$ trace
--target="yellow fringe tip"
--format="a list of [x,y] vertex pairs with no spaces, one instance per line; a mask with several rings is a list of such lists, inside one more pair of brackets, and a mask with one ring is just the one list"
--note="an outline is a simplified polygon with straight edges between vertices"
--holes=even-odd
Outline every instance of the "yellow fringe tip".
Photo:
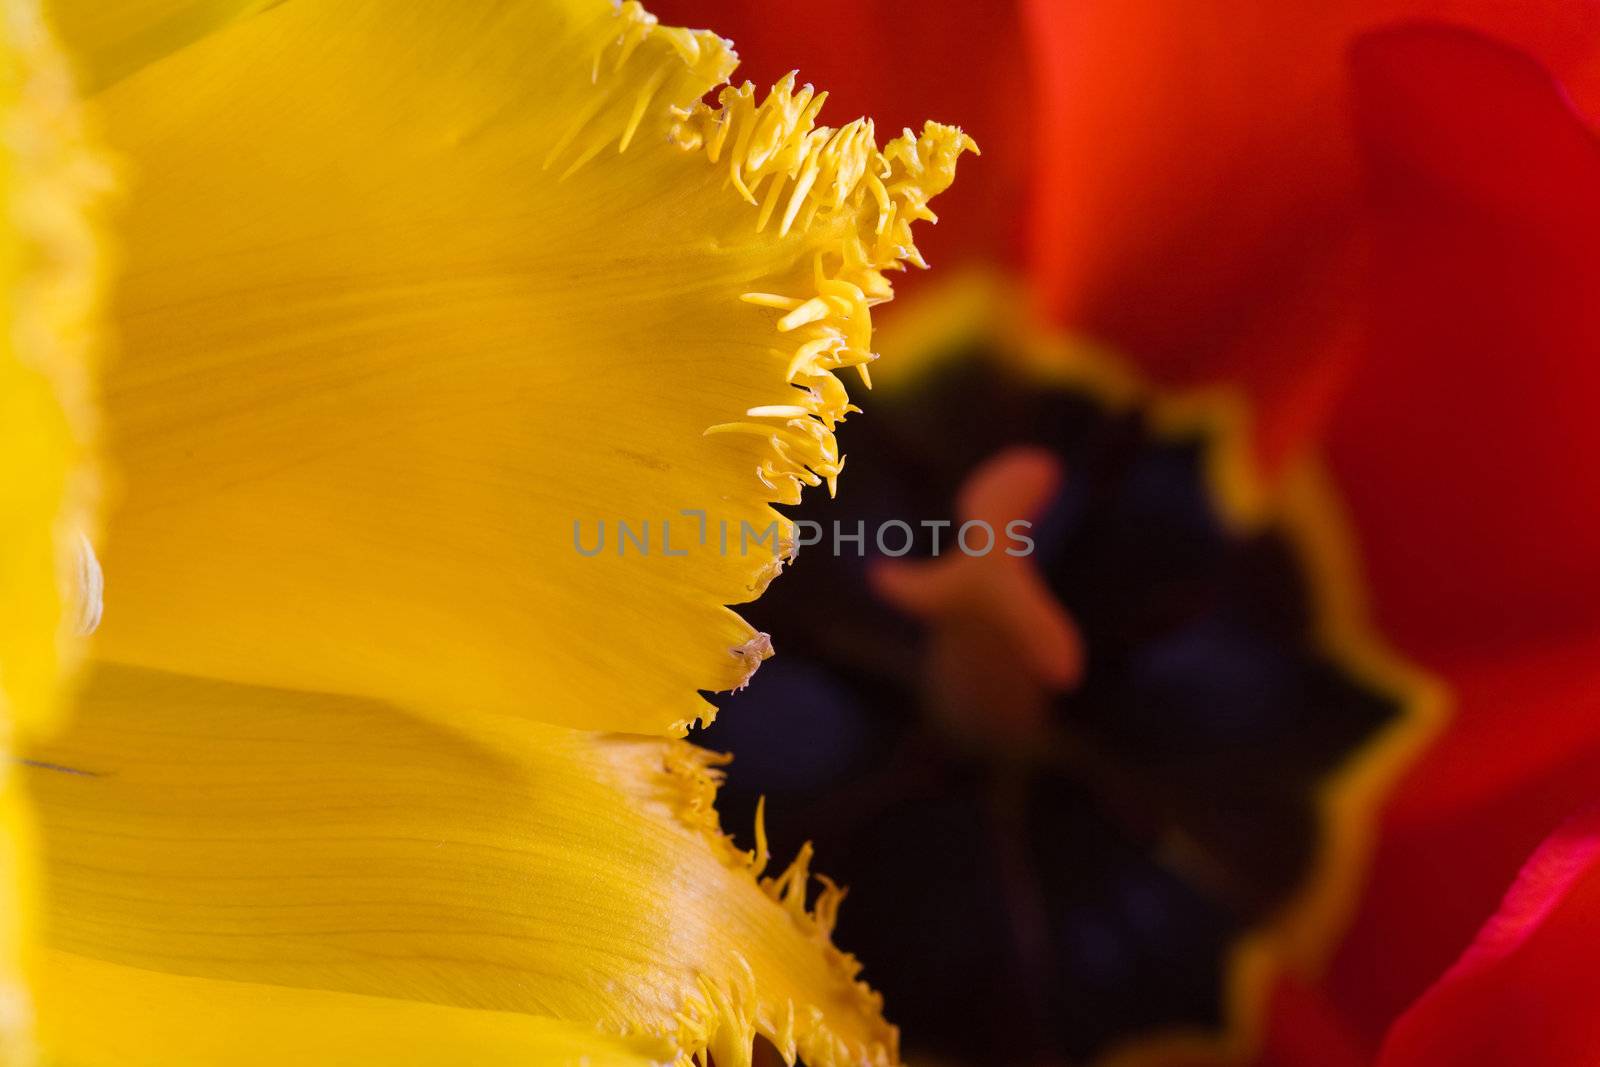
[[[718,176],[734,210],[748,210],[751,230],[782,250],[769,258],[785,265],[736,284],[729,296],[771,316],[775,396],[705,428],[706,435],[731,435],[757,439],[755,473],[765,503],[797,504],[805,487],[825,486],[832,496],[845,463],[834,430],[856,407],[836,371],[853,367],[863,386],[871,389],[872,306],[893,298],[887,272],[927,266],[912,237],[915,222],[937,222],[928,202],[953,182],[959,156],[978,147],[960,128],[928,122],[919,134],[907,129],[880,149],[872,120],[861,118],[837,128],[817,124],[827,94],[797,83],[792,71],[760,98],[753,83],[725,84],[739,60],[730,42],[709,31],[662,26],[635,0],[626,0],[611,13],[575,29],[568,47],[585,58],[591,84],[552,104],[571,114],[542,162],[565,179],[608,148],[623,153],[642,136],[663,136],[693,163],[698,156],[712,167],[705,193],[715,196]],[[780,530],[777,558],[753,564],[745,588],[754,600],[793,557],[794,531],[785,517],[771,513]],[[717,692],[742,687],[765,652],[734,650],[745,670]]]
[[703,152],[708,162],[725,169],[728,185],[753,207],[758,232],[774,226],[781,237],[797,231],[817,239],[810,287],[801,293],[745,292],[743,302],[782,313],[774,323],[789,396],[749,410],[746,417],[773,422],[730,422],[710,427],[706,433],[741,433],[765,438],[772,452],[757,467],[757,477],[779,503],[798,503],[803,486],[828,485],[831,494],[843,465],[833,431],[855,408],[834,371],[853,366],[868,389],[872,385],[867,367],[874,359],[870,308],[893,297],[885,271],[927,266],[913,241],[912,223],[937,220],[927,202],[953,182],[958,156],[977,147],[959,128],[928,122],[920,136],[907,129],[880,151],[872,121],[860,118],[838,129],[815,124],[826,95],[806,85],[796,90],[793,72],[779,81],[758,105],[752,83],[722,89],[715,108],[703,102],[678,111],[672,139],[687,151]]
[[560,160],[566,163],[560,177],[564,180],[613,143],[619,153],[627,149],[654,101],[691,99],[727,79],[739,61],[731,43],[709,31],[663,26],[635,0],[619,4],[613,17],[586,31],[587,40],[574,45],[592,55],[591,81],[601,90],[588,93],[542,162],[547,171]]
[[732,650],[732,654],[740,660],[744,671],[741,681],[733,688],[733,692],[741,691],[747,687],[762,662],[774,655],[773,645],[769,635],[763,632],[759,632],[746,642]]
[[762,1004],[754,971],[742,956],[737,958],[737,978],[722,985],[703,977],[677,1014],[678,1067],[751,1067],[755,1035],[767,1037],[787,1065],[802,1059],[810,1067],[892,1067],[899,1063],[899,1030],[883,1019],[883,998],[858,977],[863,964],[833,945],[831,938],[846,891],[821,874],[815,877],[821,887],[812,906],[807,909],[813,847],[807,842],[787,868],[776,877],[761,877],[769,861],[763,798],[756,807],[755,851],[741,851],[721,828],[714,801],[731,757],[672,740],[667,745],[664,763],[668,780],[675,785],[674,805],[682,822],[703,834],[721,860],[731,868],[745,870],[769,897],[781,906],[807,938],[817,944],[830,968],[849,989],[859,1016],[872,1021],[878,1038],[867,1047],[845,1041],[829,1027],[821,1010],[785,999],[781,1005]]

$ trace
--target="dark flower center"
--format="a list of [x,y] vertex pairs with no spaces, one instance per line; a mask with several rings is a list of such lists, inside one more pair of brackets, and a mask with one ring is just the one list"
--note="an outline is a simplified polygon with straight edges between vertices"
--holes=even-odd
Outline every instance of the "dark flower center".
[[1041,383],[976,349],[953,355],[846,427],[842,437],[858,456],[836,502],[812,501],[798,515],[826,524],[943,518],[1030,519],[1033,554],[886,560],[814,549],[750,612],[754,623],[777,633],[780,653],[702,740],[735,751],[724,811],[747,811],[765,793],[771,838],[788,848],[812,832],[822,867],[853,888],[839,927],[840,943],[864,958],[911,1050],[985,1063],[1088,1060],[1134,1043],[1200,1033],[1218,1041],[1249,1009],[1234,997],[1246,944],[1266,938],[1316,946],[1332,935],[1320,905],[1335,826],[1324,805],[1330,787],[1406,718],[1406,694],[1361,673],[1327,642],[1318,577],[1292,524],[1275,515],[1249,524],[1228,516],[1212,486],[1220,441],[1203,430],[1167,433],[1149,408],[1105,405],[1092,389]]

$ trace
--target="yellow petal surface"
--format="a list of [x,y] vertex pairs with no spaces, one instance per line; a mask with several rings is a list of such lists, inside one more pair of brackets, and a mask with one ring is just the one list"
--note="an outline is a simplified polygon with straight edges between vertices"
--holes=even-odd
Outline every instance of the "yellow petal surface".
[[74,632],[82,614],[76,573],[91,504],[87,461],[87,343],[94,300],[94,244],[85,212],[99,171],[80,134],[70,80],[34,4],[18,0],[0,6],[0,1064],[26,1063],[30,1052],[28,996],[25,979],[34,916],[34,831],[12,755],[17,737],[44,732],[59,716],[62,682],[77,652]]
[[16,2],[0,9],[0,117],[6,139],[0,149],[0,288],[0,589],[0,719],[24,730],[42,729],[58,708],[57,687],[62,672],[75,659],[80,618],[80,547],[87,532],[92,492],[85,445],[92,431],[87,362],[97,294],[95,242],[87,211],[104,174],[80,134],[70,78],[33,5]]
[[[290,693],[121,667],[96,668],[71,729],[48,747],[32,751],[27,772],[43,829],[50,947],[105,962],[199,978],[268,984],[550,1017],[670,1040],[688,1053],[709,1049],[721,1067],[747,1063],[753,1031],[816,1066],[893,1061],[896,1032],[881,1019],[879,999],[855,980],[856,964],[828,941],[839,893],[827,887],[807,912],[805,858],[776,878],[758,882],[759,866],[716,830],[712,757],[680,740],[587,733],[509,717],[479,716],[476,740],[369,700]],[[91,1003],[61,1010],[93,1014]]]
[[72,43],[79,79],[85,90],[93,92],[187,45],[239,17],[262,10],[281,0],[45,0],[45,14],[57,33]]
[[233,23],[115,84],[98,98],[104,126],[127,162],[126,263],[114,315],[122,350],[108,384],[109,436],[124,482],[104,561],[113,600],[98,652],[118,662],[246,682],[374,696],[437,713],[509,712],[567,725],[670,734],[710,708],[696,691],[737,688],[771,647],[725,605],[753,599],[781,566],[786,527],[769,505],[839,473],[832,427],[851,408],[835,371],[870,360],[870,305],[889,295],[883,271],[917,259],[909,228],[951,178],[966,137],[936,124],[877,150],[870,125],[817,126],[821,97],[784,81],[761,103],[750,86],[725,90],[718,109],[696,102],[732,68],[728,44],[710,33],[661,28],[633,2],[295,0]]
[[361,1067],[639,1067],[672,1062],[673,1052],[667,1041],[606,1036],[580,1025],[504,1012],[477,1011],[343,993],[191,978],[116,965],[52,950],[45,953],[37,988],[39,1042],[46,1067],[275,1067],[320,1064]]

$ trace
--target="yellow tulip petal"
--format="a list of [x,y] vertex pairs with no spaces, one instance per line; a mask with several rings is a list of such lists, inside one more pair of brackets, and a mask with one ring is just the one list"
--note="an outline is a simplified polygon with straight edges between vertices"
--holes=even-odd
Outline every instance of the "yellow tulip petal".
[[72,43],[79,77],[86,90],[95,91],[183,47],[238,18],[262,10],[282,0],[45,0],[46,16],[61,36]]
[[71,82],[34,4],[18,0],[0,6],[0,1064],[26,1063],[30,1050],[27,966],[34,916],[35,833],[11,753],[18,735],[39,734],[59,717],[62,681],[76,656],[75,622],[93,610],[74,578],[87,533],[91,496],[87,461],[87,340],[95,296],[94,243],[87,216],[99,169],[80,134]]
[[104,561],[116,605],[101,634],[100,654],[115,661],[245,682],[373,696],[436,712],[509,711],[571,726],[678,733],[710,707],[696,692],[740,686],[771,646],[724,605],[751,600],[782,565],[787,526],[769,506],[839,473],[832,427],[851,407],[834,371],[870,360],[870,305],[889,296],[883,272],[918,258],[909,232],[970,142],[959,131],[934,125],[877,150],[868,122],[833,130],[815,124],[821,96],[782,82],[760,107],[750,86],[725,90],[719,109],[695,102],[732,69],[728,44],[711,34],[660,27],[634,3],[295,0],[225,28],[116,84],[99,98],[105,126],[135,175],[125,214],[127,265],[114,312],[123,350],[108,384],[109,434],[126,483]]
[[672,1061],[672,1048],[667,1041],[602,1035],[581,1025],[504,1012],[479,1011],[344,993],[192,978],[115,965],[67,953],[46,952],[37,989],[39,1042],[46,1067],[279,1067],[320,1064],[356,1067],[644,1067]]
[[30,756],[29,776],[43,830],[51,947],[107,962],[194,977],[326,990],[557,1018],[671,1040],[687,1054],[709,1049],[720,1067],[747,1065],[754,1031],[814,1066],[892,1062],[897,1035],[882,1019],[879,999],[855,979],[857,965],[828,941],[840,894],[827,886],[807,912],[805,856],[776,879],[757,880],[764,862],[736,850],[716,827],[714,756],[679,740],[573,731],[508,716],[478,716],[475,739],[372,701],[256,688],[109,665],[95,669],[70,732]]
[[80,132],[71,80],[33,5],[15,2],[0,8],[0,203],[5,207],[0,226],[0,525],[0,724],[9,721],[24,730],[42,729],[56,713],[58,680],[77,655],[76,631],[94,604],[84,600],[80,572],[87,572],[92,554],[85,546],[93,487],[86,455],[92,420],[87,359],[98,293],[95,241],[88,208],[105,179],[101,166]]

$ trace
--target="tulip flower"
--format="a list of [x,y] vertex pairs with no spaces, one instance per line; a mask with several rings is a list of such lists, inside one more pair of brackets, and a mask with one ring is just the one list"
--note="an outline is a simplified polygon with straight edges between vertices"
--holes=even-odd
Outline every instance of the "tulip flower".
[[[38,934],[8,930],[5,959],[26,974],[42,1056],[72,1064],[749,1062],[755,1036],[814,1065],[895,1062],[898,1038],[854,960],[830,942],[841,891],[812,885],[809,849],[773,875],[765,842],[739,850],[717,823],[718,757],[680,738],[713,710],[701,694],[745,685],[772,645],[726,606],[755,598],[782,567],[783,554],[726,552],[706,531],[734,527],[788,543],[789,523],[771,507],[839,476],[835,426],[855,410],[839,372],[869,381],[873,307],[891,296],[887,273],[924,262],[911,236],[972,140],[933,122],[879,145],[871,121],[821,126],[822,93],[784,77],[768,92],[725,84],[737,57],[716,33],[666,27],[632,1],[350,3],[345,0],[117,5],[54,0],[7,31],[9,344],[4,360],[3,686],[19,759],[6,782],[35,812],[7,807],[8,892],[37,895]],[[98,384],[98,449],[109,501],[97,526],[78,486],[90,429],[81,351],[90,330],[109,353]],[[81,187],[99,166],[119,185],[98,232],[110,268],[97,309]],[[78,622],[95,632],[70,700],[59,699]],[[20,1049],[25,984],[7,971],[5,1020]],[[72,135],[80,107],[105,163],[80,166]],[[616,537],[595,554],[580,535],[605,523]],[[86,95],[74,102],[59,71],[70,58]]]
[[[962,5],[923,5],[929,35],[891,80],[866,65],[846,68],[842,92],[950,93],[991,160],[1033,156],[1032,197],[988,204],[995,243],[965,255],[1025,264],[1027,300],[933,294],[920,321],[890,321],[891,394],[852,436],[855,481],[817,522],[982,516],[984,500],[1039,524],[1038,582],[1005,571],[830,559],[764,607],[792,620],[807,610],[806,587],[826,587],[831,623],[813,608],[802,652],[751,689],[767,714],[724,722],[721,740],[741,753],[731,788],[764,792],[817,835],[857,894],[847,921],[907,1030],[909,1045],[981,1062],[1059,1056],[1157,1061],[1369,1063],[1390,1023],[1462,952],[1533,845],[1592,794],[1595,501],[1592,437],[1592,182],[1598,24],[1585,6],[1464,2],[1313,5],[1021,4],[978,40]],[[1398,715],[1337,740],[1306,725],[1344,722],[1281,670],[1307,649],[1346,667],[1347,695],[1387,696]],[[1275,597],[1337,605],[1387,670],[1363,671],[1339,627],[1262,614]],[[918,879],[932,903],[900,934],[870,902],[932,854],[950,857]],[[741,30],[752,65],[818,10],[770,6]],[[1293,826],[1297,806],[1362,767],[1382,767],[1364,798]],[[1003,72],[952,80],[939,49],[1013,55]],[[755,724],[794,721],[807,702],[833,733],[796,760],[799,733]],[[839,6],[866,39],[895,32],[893,8]],[[1243,884],[1281,887],[1273,905],[1237,905]],[[1271,784],[1289,799],[1240,807],[1232,797]],[[925,932],[950,913],[968,917],[930,945]],[[1260,538],[1279,544],[1278,564],[1245,550]],[[677,9],[722,17],[724,4],[682,2]],[[1019,227],[1030,239],[1020,257],[1005,237]],[[1323,892],[1327,911],[1295,906]]]

